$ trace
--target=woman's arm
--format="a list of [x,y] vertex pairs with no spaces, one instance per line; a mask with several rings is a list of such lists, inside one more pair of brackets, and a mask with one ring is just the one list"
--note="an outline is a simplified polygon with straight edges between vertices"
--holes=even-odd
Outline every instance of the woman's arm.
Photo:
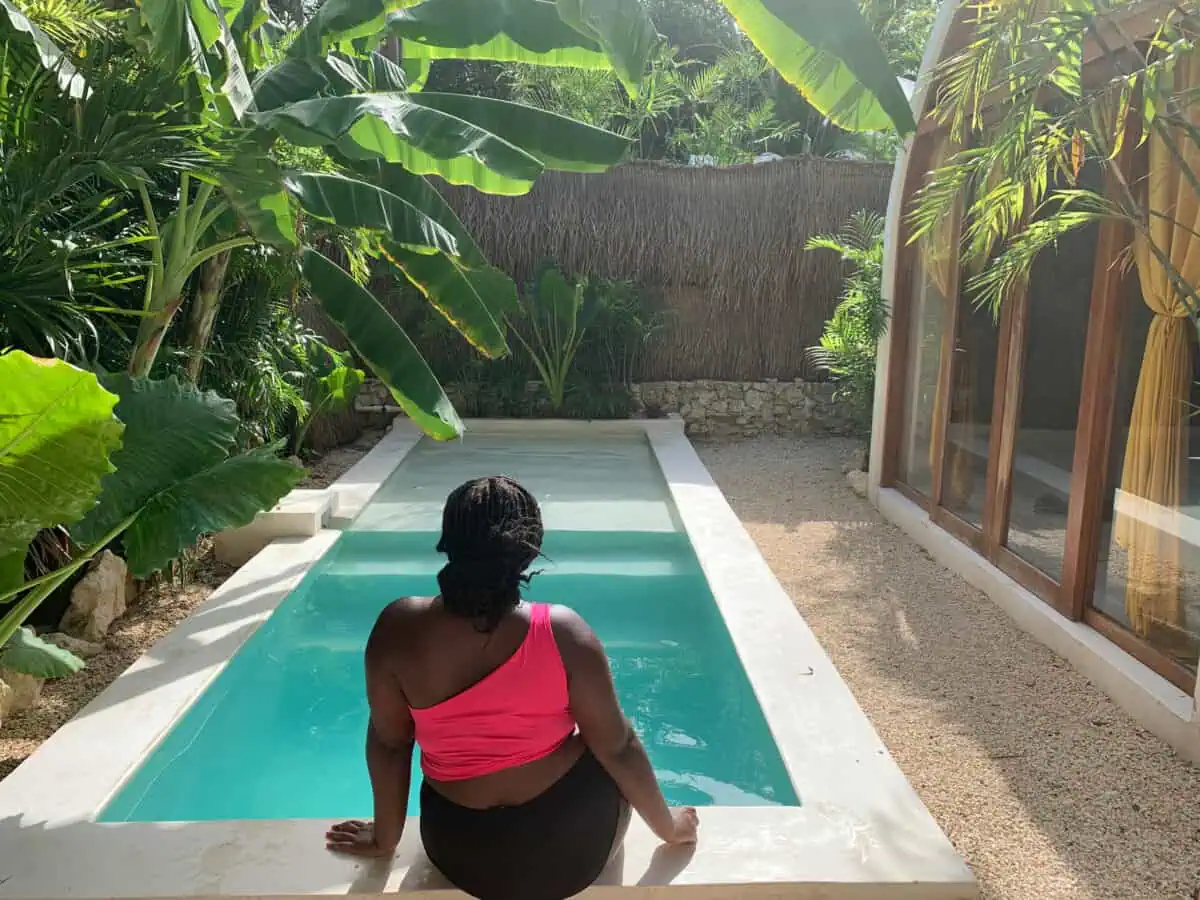
[[366,759],[374,797],[374,824],[353,821],[334,826],[327,835],[327,846],[333,850],[361,856],[391,856],[398,845],[406,823],[413,748],[414,727],[406,698],[390,665],[396,653],[396,642],[390,639],[398,612],[390,606],[380,616],[368,641],[365,654],[367,694],[370,716],[366,739]]
[[568,608],[555,607],[552,616],[555,635],[568,677],[570,704],[585,744],[614,780],[625,798],[660,839],[669,843],[687,843],[695,840],[698,822],[694,808],[671,810],[666,803],[643,745],[620,707],[613,684],[610,668],[602,644],[584,620]]

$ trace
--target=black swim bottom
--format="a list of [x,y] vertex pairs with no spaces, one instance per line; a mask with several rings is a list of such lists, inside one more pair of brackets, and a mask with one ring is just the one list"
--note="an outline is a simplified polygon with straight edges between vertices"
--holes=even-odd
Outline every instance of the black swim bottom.
[[627,822],[627,806],[615,783],[592,754],[586,751],[570,770],[541,794],[522,805],[481,810],[458,806],[423,782],[420,797],[420,831],[426,854],[435,867],[459,889],[481,900],[562,900],[580,892],[596,881],[611,855],[618,832]]

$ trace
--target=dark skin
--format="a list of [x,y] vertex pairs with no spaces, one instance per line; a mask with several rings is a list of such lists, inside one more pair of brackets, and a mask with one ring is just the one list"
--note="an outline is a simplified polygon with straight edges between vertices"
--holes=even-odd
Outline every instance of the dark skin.
[[[530,627],[529,609],[525,604],[508,613],[491,634],[481,634],[472,622],[447,612],[438,598],[405,598],[394,602],[381,613],[367,643],[366,676],[370,717],[366,751],[374,798],[375,822],[349,821],[333,826],[325,837],[330,850],[362,857],[390,857],[395,851],[405,827],[415,729],[409,709],[434,706],[482,680],[516,652]],[[567,673],[570,709],[579,726],[578,733],[547,756],[526,765],[504,769],[482,777],[451,782],[430,781],[430,787],[458,805],[477,809],[524,804],[540,794],[570,770],[587,748],[615,781],[624,797],[663,842],[675,844],[695,843],[699,821],[693,808],[670,809],[663,798],[646,752],[619,705],[603,646],[584,620],[567,607],[551,609],[552,629]],[[614,847],[623,839],[623,828]]]

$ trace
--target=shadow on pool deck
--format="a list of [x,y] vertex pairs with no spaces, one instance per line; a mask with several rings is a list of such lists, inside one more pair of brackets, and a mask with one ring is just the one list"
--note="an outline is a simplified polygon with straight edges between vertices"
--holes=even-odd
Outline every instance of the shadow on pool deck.
[[702,458],[926,805],[975,871],[985,898],[1016,900],[1161,900],[1193,897],[1200,884],[1200,773],[1132,720],[1066,663],[1021,630],[990,600],[933,561],[920,547],[849,490],[840,471],[856,445],[842,440],[765,438],[738,444],[700,445]]

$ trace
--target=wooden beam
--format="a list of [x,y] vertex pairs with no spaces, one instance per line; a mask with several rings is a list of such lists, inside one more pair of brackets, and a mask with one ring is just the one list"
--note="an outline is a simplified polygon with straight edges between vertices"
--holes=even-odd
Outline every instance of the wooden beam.
[[[1062,580],[1063,613],[1076,621],[1082,618],[1094,589],[1106,494],[1115,400],[1125,307],[1127,303],[1127,274],[1122,268],[1123,254],[1133,238],[1128,222],[1108,219],[1100,224],[1095,256],[1090,313],[1081,382],[1082,386],[1071,476]],[[1140,134],[1140,124],[1131,117],[1121,155],[1116,163],[1130,178],[1133,152]],[[1111,172],[1105,175],[1105,192],[1115,190],[1116,176]]]
[[908,202],[927,174],[936,138],[916,137],[913,141],[902,194],[902,208],[897,230],[896,273],[893,288],[890,347],[884,408],[884,435],[881,465],[881,486],[891,486],[900,480],[900,451],[904,437],[910,345],[912,330],[916,325],[912,317],[915,309],[915,270],[919,246],[910,244],[912,230],[907,220]]
[[1197,673],[1173,658],[1165,654],[1128,630],[1125,626],[1090,606],[1084,610],[1084,621],[1123,650],[1184,691],[1192,691],[1196,688]]
[[1002,309],[994,386],[994,398],[990,432],[986,487],[982,522],[986,545],[993,560],[1006,539],[1011,505],[1011,486],[1016,437],[1020,414],[1029,304],[1028,283],[1023,283],[1003,305]]

